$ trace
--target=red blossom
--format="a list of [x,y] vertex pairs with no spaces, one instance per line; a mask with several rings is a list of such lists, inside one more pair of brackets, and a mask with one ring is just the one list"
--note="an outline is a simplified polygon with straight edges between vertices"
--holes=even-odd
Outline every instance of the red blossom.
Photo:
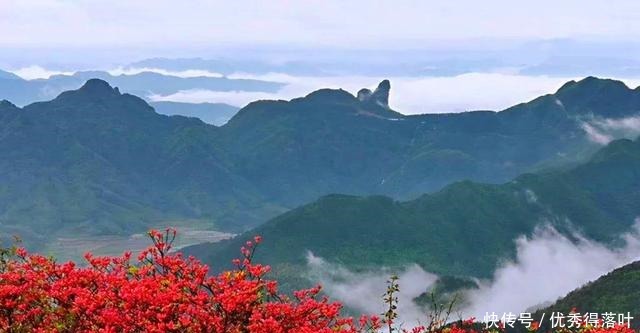
[[[129,252],[119,257],[96,257],[88,252],[85,256],[89,266],[81,267],[71,262],[59,264],[50,258],[30,253],[21,248],[0,252],[0,332],[241,332],[264,333],[350,333],[377,332],[385,321],[378,316],[362,316],[357,320],[341,315],[342,305],[320,296],[321,286],[295,292],[293,299],[277,294],[277,282],[265,279],[269,266],[254,264],[252,258],[256,245],[262,242],[258,235],[241,249],[242,258],[234,261],[236,269],[211,276],[208,267],[192,257],[185,258],[179,253],[170,252],[176,233],[172,228],[161,232],[153,230],[148,233],[154,244],[140,253],[134,262]],[[394,331],[408,333],[473,333],[482,332],[472,319],[435,330],[424,326]],[[632,333],[631,329],[618,326],[608,329],[597,327],[585,328],[582,333]]]

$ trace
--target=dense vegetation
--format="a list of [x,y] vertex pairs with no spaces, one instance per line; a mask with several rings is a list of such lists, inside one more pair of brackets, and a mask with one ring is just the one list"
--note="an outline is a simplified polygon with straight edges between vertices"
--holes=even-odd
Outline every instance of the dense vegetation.
[[[179,255],[171,252],[175,231],[168,229],[164,232],[149,231],[154,245],[141,252],[135,259],[129,251],[120,257],[96,257],[86,254],[88,266],[80,267],[72,262],[60,264],[49,258],[29,253],[22,248],[0,249],[0,330],[6,332],[134,332],[307,333],[371,333],[383,331],[390,333],[501,333],[508,324],[493,323],[495,327],[469,320],[448,323],[445,316],[430,317],[428,322],[410,328],[402,324],[397,310],[399,286],[395,276],[389,279],[387,291],[382,297],[386,310],[381,315],[363,316],[358,320],[341,315],[341,304],[319,296],[320,287],[294,292],[292,296],[279,294],[277,281],[264,279],[271,267],[253,263],[256,245],[262,241],[258,236],[243,246],[241,259],[234,260],[235,269],[212,276],[208,275],[208,267],[191,258],[186,259]],[[572,329],[558,328],[559,333],[634,333],[626,325],[593,326],[585,324]],[[527,327],[529,332],[538,331],[538,322],[530,322]]]
[[278,272],[287,272],[287,278],[299,277],[304,271],[306,251],[354,269],[365,268],[369,265],[395,266],[410,263],[417,263],[427,270],[439,274],[489,278],[501,260],[515,255],[515,238],[521,235],[531,235],[537,226],[548,224],[571,238],[577,231],[588,238],[614,245],[620,244],[619,235],[629,230],[640,211],[640,142],[624,139],[613,142],[595,154],[588,162],[565,170],[526,174],[502,185],[488,185],[466,181],[453,184],[436,193],[424,195],[414,200],[401,202],[380,196],[360,197],[344,195],[330,195],[281,215],[256,228],[230,240],[214,244],[204,244],[184,249],[188,253],[194,254],[208,262],[226,262],[241,243],[255,234],[263,235],[268,241],[258,259],[272,264]]
[[[105,81],[91,80],[79,90],[66,92],[50,102],[35,103],[20,109],[4,101],[0,106],[0,227],[4,235],[18,234],[36,245],[61,234],[72,235],[79,233],[128,234],[175,219],[195,220],[223,230],[245,230],[287,210],[331,193],[358,195],[382,194],[406,200],[440,189],[451,182],[469,179],[493,183],[506,181],[525,171],[578,160],[597,147],[583,128],[584,122],[595,117],[619,117],[636,115],[640,105],[640,93],[616,81],[588,78],[581,81],[568,83],[556,93],[500,112],[473,112],[457,114],[405,116],[390,109],[388,103],[390,84],[385,80],[375,91],[361,90],[357,97],[341,90],[324,89],[291,101],[257,101],[245,107],[224,126],[216,127],[191,118],[159,115],[141,99],[112,88]],[[411,210],[408,206],[435,205],[436,198],[466,196],[470,185],[495,196],[504,203],[514,200],[506,186],[461,184],[452,187],[435,197],[425,196],[412,203],[396,204],[388,200],[389,212]],[[535,207],[516,205],[509,209],[519,212],[492,212],[503,224],[515,214],[539,215]],[[509,244],[473,238],[497,249],[508,248]],[[530,229],[532,223],[524,222],[507,234]],[[322,199],[328,206],[335,200],[353,200],[339,196]],[[447,228],[457,229],[458,221],[469,216],[458,215]],[[478,261],[484,263],[494,260],[489,256]]]
[[597,313],[612,312],[617,314],[622,313],[630,313],[636,317],[632,322],[635,327],[640,327],[640,262],[634,262],[615,270],[584,286],[569,293],[569,294],[557,301],[551,306],[539,311],[549,313],[555,311],[567,313],[574,308],[582,313],[588,312]]

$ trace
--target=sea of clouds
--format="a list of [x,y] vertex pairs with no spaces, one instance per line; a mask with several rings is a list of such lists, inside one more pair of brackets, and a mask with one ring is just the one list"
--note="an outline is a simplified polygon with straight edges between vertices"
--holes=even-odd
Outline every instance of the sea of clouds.
[[[612,248],[585,238],[576,232],[574,242],[549,226],[540,227],[531,237],[521,237],[515,240],[517,250],[515,260],[505,261],[495,272],[492,279],[479,282],[479,289],[463,291],[461,296],[466,301],[453,312],[453,320],[475,317],[482,321],[486,313],[518,313],[551,303],[575,289],[621,266],[640,259],[640,218],[634,228],[620,238],[620,247]],[[311,278],[316,279],[323,285],[328,295],[343,302],[348,307],[364,313],[381,314],[385,308],[381,300],[386,288],[386,282],[391,274],[398,274],[400,287],[399,302],[400,321],[409,325],[428,321],[427,312],[411,301],[425,291],[437,280],[437,276],[414,264],[408,265],[400,272],[385,268],[364,272],[353,272],[339,265],[328,262],[310,253],[307,255]]]
[[[518,103],[525,102],[542,95],[554,92],[567,81],[581,78],[577,77],[538,76],[522,75],[512,71],[485,73],[468,73],[452,76],[395,77],[355,76],[344,75],[336,76],[297,76],[280,73],[273,73],[257,75],[249,73],[235,73],[226,77],[232,79],[254,79],[278,82],[286,84],[281,90],[275,93],[236,91],[225,92],[199,89],[181,91],[167,95],[154,95],[148,97],[155,101],[170,101],[200,103],[205,102],[225,103],[240,107],[257,100],[272,99],[281,99],[288,100],[303,96],[320,88],[342,88],[354,94],[361,88],[374,88],[382,79],[390,79],[392,86],[390,104],[393,109],[405,114],[460,112],[472,110],[501,110]],[[219,73],[203,70],[172,71],[159,68],[141,68],[119,67],[106,70],[113,75],[130,75],[142,72],[151,72],[180,77],[224,77]],[[57,74],[73,75],[73,72],[52,70],[37,65],[10,70],[14,73],[26,79],[44,79]],[[630,88],[640,84],[640,79],[632,78],[616,78],[624,81]]]
[[541,95],[554,92],[564,83],[572,78],[565,78],[496,73],[468,73],[455,76],[437,77],[382,77],[360,76],[328,76],[324,77],[312,76],[294,76],[278,73],[255,75],[239,73],[227,77],[236,78],[256,79],[286,83],[285,87],[275,93],[247,92],[240,91],[224,92],[205,90],[195,90],[181,91],[174,94],[162,96],[161,95],[151,96],[152,100],[166,100],[184,102],[220,102],[242,107],[252,101],[267,99],[290,99],[303,96],[318,89],[325,88],[344,89],[354,94],[362,88],[374,88],[382,79],[389,79],[391,83],[390,105],[393,109],[405,114],[460,112],[474,110],[500,110],[521,102],[530,100]]

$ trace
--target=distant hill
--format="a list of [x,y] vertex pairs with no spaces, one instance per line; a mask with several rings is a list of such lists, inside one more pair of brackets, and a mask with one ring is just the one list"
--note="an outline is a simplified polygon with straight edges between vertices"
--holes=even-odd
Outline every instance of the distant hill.
[[224,77],[189,77],[185,78],[149,72],[145,72],[129,75],[113,75],[103,71],[83,71],[68,75],[54,75],[47,79],[24,80],[10,73],[0,74],[0,100],[5,99],[19,105],[24,105],[53,98],[65,90],[79,89],[88,79],[97,78],[104,80],[126,92],[145,98],[155,94],[168,95],[183,90],[197,89],[219,91],[247,91],[276,92],[284,85],[280,83],[259,80],[241,79],[231,79]]
[[0,70],[0,80],[8,79],[13,80],[21,80],[21,78],[13,73]]
[[165,101],[159,101],[149,103],[158,113],[166,115],[179,115],[198,118],[204,122],[212,125],[221,126],[227,122],[236,114],[239,109],[237,107],[222,103],[185,103]]
[[[328,204],[363,200],[349,195],[383,195],[402,200],[437,200],[422,194],[436,191],[453,182],[468,180],[497,184],[528,171],[577,163],[590,155],[602,145],[594,142],[584,124],[596,120],[638,116],[640,92],[630,89],[616,81],[588,78],[567,85],[557,92],[499,112],[481,111],[458,114],[402,115],[388,106],[391,83],[385,80],[374,90],[363,89],[356,96],[343,90],[322,89],[290,101],[256,101],[243,108],[224,126],[215,127],[193,118],[159,115],[143,99],[124,93],[101,80],[91,79],[80,89],[62,93],[52,101],[35,103],[19,109],[8,101],[0,104],[0,229],[7,234],[16,233],[43,241],[58,234],[85,232],[106,234],[139,232],[159,221],[193,219],[222,230],[244,231],[290,209],[332,193],[347,194],[323,199]],[[451,196],[446,202],[468,195],[472,198],[483,191],[509,203],[513,200],[508,187],[464,182],[444,190]],[[379,214],[392,214],[398,205],[393,200],[379,198],[380,204],[392,209]],[[519,213],[538,214],[534,207],[514,205]],[[504,209],[504,222],[510,221],[511,213]],[[11,87],[16,89],[26,81],[18,80]]]
[[549,224],[572,239],[576,230],[589,238],[609,244],[617,244],[621,233],[629,230],[640,213],[640,141],[624,140],[614,141],[594,155],[588,162],[566,170],[521,175],[514,180],[500,185],[481,184],[468,181],[454,183],[435,193],[424,195],[414,200],[402,202],[380,196],[361,197],[344,195],[330,195],[281,215],[233,239],[214,244],[203,244],[184,249],[186,253],[198,256],[213,267],[223,266],[238,254],[238,250],[246,240],[255,235],[263,235],[264,241],[255,259],[270,264],[287,279],[300,276],[305,270],[307,251],[355,270],[381,266],[393,267],[416,263],[435,274],[489,278],[501,261],[515,256],[515,238],[522,235],[531,235],[537,226]]

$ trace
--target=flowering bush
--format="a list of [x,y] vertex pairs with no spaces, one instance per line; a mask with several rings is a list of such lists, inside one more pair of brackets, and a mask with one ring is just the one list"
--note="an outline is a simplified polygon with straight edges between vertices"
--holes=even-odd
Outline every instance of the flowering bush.
[[259,236],[242,248],[243,259],[235,261],[236,269],[214,276],[208,276],[208,268],[191,257],[186,259],[178,253],[170,253],[175,230],[163,232],[150,231],[154,245],[144,251],[133,261],[129,252],[117,258],[85,256],[89,264],[87,267],[78,267],[72,262],[57,264],[52,259],[27,253],[24,249],[3,250],[0,263],[0,331],[17,332],[291,332],[360,332],[376,327],[376,319],[364,318],[356,323],[350,318],[340,318],[340,304],[329,302],[325,297],[318,297],[319,287],[296,292],[293,299],[277,295],[277,284],[273,281],[264,280],[264,276],[269,270],[268,266],[254,265],[251,261],[256,244],[260,242]]
[[[252,263],[255,246],[262,240],[258,237],[241,249],[242,259],[234,261],[235,269],[213,276],[209,275],[208,267],[191,257],[183,258],[181,254],[171,252],[176,231],[169,229],[164,232],[151,231],[152,246],[140,253],[134,260],[129,252],[120,257],[95,257],[90,254],[85,255],[89,265],[80,268],[71,262],[58,264],[51,258],[27,253],[23,248],[0,249],[0,332],[243,332],[266,333],[293,332],[305,333],[316,332],[337,332],[341,333],[374,332],[380,329],[398,331],[393,325],[395,307],[390,304],[391,313],[384,313],[383,319],[364,316],[357,320],[340,315],[341,305],[320,296],[320,287],[295,292],[292,298],[278,295],[277,283],[264,278],[270,267]],[[417,327],[404,332],[418,333],[430,331],[440,331],[448,333],[478,332],[477,326],[469,321],[445,327]],[[624,328],[617,328],[606,332],[629,333]],[[588,332],[601,333],[606,331],[595,329]],[[391,303],[395,300],[393,293],[389,297]]]

